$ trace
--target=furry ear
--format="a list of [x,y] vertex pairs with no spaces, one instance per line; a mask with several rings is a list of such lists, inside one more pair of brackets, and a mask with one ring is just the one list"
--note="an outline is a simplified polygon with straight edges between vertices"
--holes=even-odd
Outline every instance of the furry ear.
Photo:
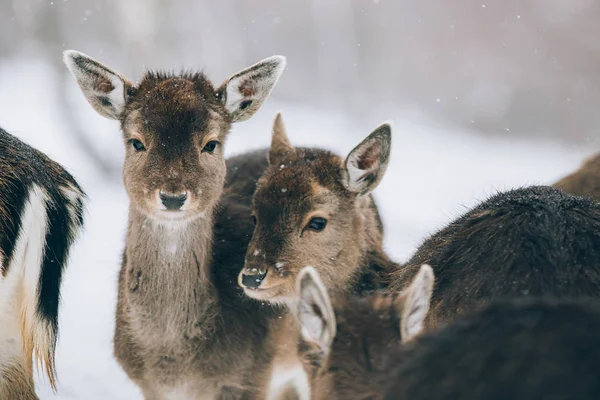
[[257,63],[235,74],[224,83],[218,90],[226,109],[230,113],[233,122],[237,122],[247,120],[258,110],[269,95],[280,77],[286,65],[286,59],[282,56],[272,56]]
[[305,267],[301,271],[297,279],[297,289],[299,296],[299,300],[294,311],[301,327],[301,333],[304,340],[317,345],[324,351],[329,351],[336,334],[336,321],[334,312],[326,289],[321,281],[317,272],[313,267]]
[[432,268],[424,263],[408,288],[404,290],[396,300],[395,305],[400,317],[400,330],[403,344],[421,333],[423,329],[423,323],[429,310],[431,297],[432,295],[435,277]]
[[269,152],[269,165],[276,165],[284,163],[285,159],[295,154],[295,149],[291,144],[288,139],[285,126],[282,117],[282,113],[277,113],[273,126],[271,146]]
[[345,187],[350,191],[362,195],[367,194],[374,190],[381,180],[388,166],[391,147],[391,127],[388,123],[384,123],[377,128],[364,140],[350,152],[345,161],[343,178]]
[[119,119],[124,109],[126,101],[127,88],[133,86],[128,81],[118,74],[92,58],[82,53],[72,50],[68,50],[63,53],[63,60],[69,70],[75,78],[78,84],[87,100],[97,112],[105,117],[112,119]]

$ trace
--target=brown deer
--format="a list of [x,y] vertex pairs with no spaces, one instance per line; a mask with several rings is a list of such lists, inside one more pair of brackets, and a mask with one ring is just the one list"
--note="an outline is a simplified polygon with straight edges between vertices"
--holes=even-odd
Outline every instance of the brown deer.
[[58,334],[58,317],[61,281],[71,247],[79,233],[83,224],[84,193],[73,177],[61,166],[42,153],[0,129],[0,393],[0,399],[37,399],[33,382],[33,366],[40,364],[46,373],[52,388],[56,391],[55,350]]
[[600,153],[599,153],[585,161],[581,167],[576,171],[553,184],[553,186],[571,194],[582,196],[588,196],[600,201]]
[[436,281],[427,326],[433,326],[453,319],[458,315],[469,312],[498,298],[519,296],[600,297],[600,204],[589,198],[573,196],[551,187],[534,186],[511,190],[493,195],[425,240],[405,266],[393,272],[390,287],[391,292],[401,290],[409,283],[422,264],[427,263],[435,269]]
[[293,147],[288,140],[281,114],[278,114],[274,122],[272,142],[269,152],[269,166],[258,182],[253,201],[254,218],[256,226],[247,251],[245,267],[239,274],[238,281],[248,296],[261,301],[294,304],[297,297],[295,281],[300,269],[308,265],[317,266],[326,287],[333,292],[365,292],[385,285],[385,274],[397,266],[386,255],[382,248],[383,227],[374,200],[370,194],[379,184],[388,166],[391,146],[391,128],[389,124],[382,124],[352,150],[345,159],[325,150]]
[[310,267],[303,268],[298,276],[297,289],[299,297],[296,307],[292,309],[300,328],[301,333],[297,342],[297,354],[308,376],[311,399],[380,399],[381,391],[389,384],[397,365],[401,360],[395,355],[421,334],[434,284],[434,275],[430,266],[423,265],[411,284],[396,296],[389,296],[379,293],[363,296],[335,296],[332,303],[329,295],[316,270]]
[[127,150],[123,171],[123,180],[131,201],[128,231],[120,276],[114,345],[115,356],[132,380],[139,385],[147,399],[215,398],[222,390],[232,393],[260,386],[261,373],[269,362],[269,350],[263,350],[271,318],[278,318],[274,309],[246,301],[234,281],[243,263],[243,254],[229,248],[245,249],[251,232],[249,207],[246,218],[236,219],[250,202],[256,181],[266,166],[266,157],[254,154],[225,161],[223,146],[232,123],[248,119],[258,110],[276,83],[285,65],[285,58],[277,56],[266,59],[234,75],[216,89],[202,73],[169,74],[158,72],[147,72],[137,86],[88,56],[69,50],[65,55],[65,62],[75,77],[88,101],[100,114],[120,121]]
[[532,297],[497,301],[463,316],[438,329],[411,336],[411,329],[402,328],[406,317],[412,315],[416,334],[421,329],[433,283],[432,269],[424,273],[422,268],[410,288],[396,298],[375,295],[365,298],[351,298],[336,304],[334,312],[325,289],[314,271],[302,271],[299,278],[300,300],[295,312],[302,329],[298,350],[310,375],[313,399],[413,399],[417,400],[468,399],[478,400],[499,399],[592,399],[600,396],[600,340],[597,333],[600,328],[600,304],[597,300],[583,299],[575,300]]

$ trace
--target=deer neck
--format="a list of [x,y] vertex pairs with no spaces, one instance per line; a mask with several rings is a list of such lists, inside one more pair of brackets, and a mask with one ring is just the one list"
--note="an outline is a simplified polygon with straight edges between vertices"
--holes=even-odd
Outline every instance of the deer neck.
[[147,340],[152,342],[204,336],[204,331],[214,327],[217,294],[211,280],[210,270],[213,234],[211,213],[188,222],[170,221],[158,221],[141,214],[131,207],[126,249],[127,270],[125,277],[127,288],[130,318],[137,331]]

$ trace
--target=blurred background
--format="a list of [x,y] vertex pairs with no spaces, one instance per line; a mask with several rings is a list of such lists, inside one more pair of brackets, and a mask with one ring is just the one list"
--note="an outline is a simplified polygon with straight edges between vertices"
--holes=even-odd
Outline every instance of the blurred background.
[[269,100],[251,120],[234,127],[227,149],[228,155],[269,145],[271,124],[276,111],[283,110],[290,137],[295,144],[325,147],[345,154],[384,119],[393,122],[394,138],[391,167],[375,195],[386,223],[388,251],[399,260],[406,260],[425,236],[495,191],[530,184],[549,184],[578,167],[584,158],[600,149],[600,2],[592,0],[327,0],[285,1],[264,0],[0,0],[0,126],[64,164],[81,182],[90,195],[86,233],[75,248],[64,285],[58,365],[61,384],[55,396],[41,377],[38,381],[41,398],[82,399],[130,399],[140,395],[113,360],[111,347],[117,274],[127,217],[128,199],[119,182],[123,152],[118,123],[104,119],[92,111],[62,63],[61,51],[74,48],[95,58],[136,82],[146,69],[203,69],[216,85],[235,72],[275,53],[287,56],[288,66]]

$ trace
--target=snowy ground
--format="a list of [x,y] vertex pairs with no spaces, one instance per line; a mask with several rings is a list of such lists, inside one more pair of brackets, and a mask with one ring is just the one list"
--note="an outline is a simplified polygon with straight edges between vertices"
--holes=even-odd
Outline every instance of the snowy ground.
[[[381,114],[393,123],[393,144],[391,164],[381,185],[375,192],[387,228],[386,247],[397,260],[405,260],[425,236],[493,192],[518,186],[551,182],[577,167],[584,157],[594,152],[593,145],[586,148],[557,143],[516,139],[491,139],[437,125],[416,113],[388,107],[375,115],[365,115],[358,124],[347,116],[278,102],[271,98],[254,118],[235,127],[227,145],[228,154],[240,153],[253,148],[269,146],[272,119],[276,111],[282,110],[291,140],[297,145],[314,145],[336,150],[344,155],[378,124]],[[89,195],[86,231],[74,248],[63,288],[57,365],[60,383],[58,394],[53,394],[47,382],[41,376],[36,380],[41,399],[141,399],[139,392],[112,358],[113,315],[116,301],[117,276],[125,231],[128,200],[119,182],[103,184],[85,158],[70,146],[68,136],[64,135],[65,126],[56,113],[56,102],[49,82],[54,78],[40,63],[21,63],[0,64],[0,125],[68,167],[81,182]],[[97,116],[76,91],[73,84],[73,97],[78,115],[95,135],[105,151],[117,154],[116,161],[122,153],[118,125]]]

